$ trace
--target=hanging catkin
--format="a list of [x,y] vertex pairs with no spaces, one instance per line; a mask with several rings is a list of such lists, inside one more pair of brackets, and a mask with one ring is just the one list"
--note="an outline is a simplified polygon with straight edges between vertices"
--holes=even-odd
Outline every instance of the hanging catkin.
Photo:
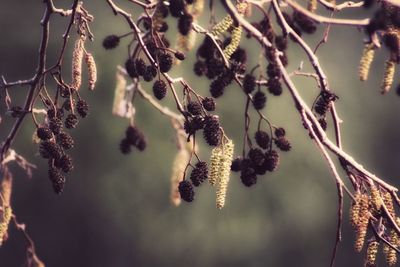
[[359,69],[359,77],[361,81],[366,81],[368,78],[370,67],[372,62],[374,58],[375,51],[375,47],[373,43],[368,43],[366,44],[365,44],[364,48],[360,62]]
[[371,202],[372,206],[375,210],[377,213],[380,210],[382,205],[383,201],[380,195],[379,189],[374,185],[371,185]]
[[360,204],[361,198],[361,194],[360,192],[356,192],[354,195],[354,199],[355,199],[351,206],[350,211],[350,222],[353,227],[356,228],[359,222]]
[[11,174],[7,171],[5,171],[5,172],[2,179],[0,191],[1,196],[0,198],[1,202],[1,206],[3,210],[0,214],[0,246],[1,246],[5,239],[7,235],[9,225],[12,215],[12,210],[10,204],[11,195],[12,189],[12,179]]
[[369,265],[367,266],[375,266],[377,252],[378,250],[379,244],[376,240],[372,240],[374,241],[369,242],[367,249],[367,262]]
[[242,28],[243,27],[240,26],[236,27],[232,30],[231,41],[227,47],[223,50],[223,52],[226,58],[229,59],[234,52],[235,52],[238,47],[239,46],[242,32]]
[[384,76],[381,87],[381,93],[383,94],[387,93],[390,89],[393,83],[393,81],[395,70],[395,64],[393,61],[389,60],[387,60],[385,64],[385,71]]
[[356,232],[355,251],[359,252],[361,251],[364,245],[369,221],[369,218],[370,214],[368,209],[369,205],[369,198],[367,194],[362,194],[361,197],[360,205],[359,220],[357,227]]
[[85,62],[88,68],[88,78],[89,90],[94,90],[96,81],[97,81],[97,70],[94,58],[91,53],[86,53],[85,56]]
[[210,164],[209,183],[213,186],[215,186],[218,180],[219,171],[221,158],[222,156],[222,150],[220,146],[216,147],[212,150],[210,160]]
[[81,37],[75,41],[75,44],[72,57],[72,82],[71,87],[76,90],[79,90],[82,80],[82,63],[84,52],[84,41]]
[[385,205],[389,213],[392,217],[395,217],[395,213],[394,208],[392,197],[390,193],[391,192],[386,191],[383,195],[383,202]]
[[216,205],[218,209],[222,209],[224,207],[229,179],[234,150],[234,145],[232,141],[233,140],[229,140],[224,144],[222,146],[222,150],[221,154],[222,154],[220,161],[220,165],[218,179],[218,185],[216,201]]
[[233,20],[230,15],[228,15],[225,17],[218,23],[212,28],[211,33],[216,36],[227,31],[231,26],[233,24]]

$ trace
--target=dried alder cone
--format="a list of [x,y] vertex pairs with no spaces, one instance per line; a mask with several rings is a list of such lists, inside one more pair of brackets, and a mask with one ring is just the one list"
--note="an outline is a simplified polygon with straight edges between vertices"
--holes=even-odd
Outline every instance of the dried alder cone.
[[[237,177],[245,187],[255,186],[261,176],[267,176],[277,170],[285,153],[293,149],[290,139],[291,133],[273,122],[269,112],[270,104],[279,96],[290,94],[294,100],[294,110],[299,111],[304,127],[323,153],[335,177],[340,201],[344,185],[328,150],[336,154],[354,189],[354,195],[345,190],[353,200],[350,212],[350,221],[355,230],[355,250],[359,252],[366,248],[366,265],[375,266],[378,248],[382,247],[389,267],[396,263],[400,229],[393,198],[398,202],[395,188],[369,172],[342,150],[339,119],[334,105],[339,98],[330,87],[326,76],[315,54],[322,41],[313,50],[306,35],[316,34],[320,23],[362,26],[366,36],[358,70],[361,82],[368,79],[373,61],[380,47],[385,46],[389,52],[381,85],[382,94],[388,93],[394,81],[396,66],[400,61],[400,8],[387,1],[369,1],[342,4],[331,1],[308,0],[305,7],[293,0],[250,1],[238,0],[233,4],[228,0],[221,1],[227,13],[221,17],[205,0],[131,1],[132,7],[144,9],[142,14],[134,18],[111,0],[106,0],[115,15],[122,15],[128,22],[127,32],[112,33],[103,39],[103,47],[111,53],[116,50],[128,54],[117,70],[112,114],[127,120],[127,127],[118,148],[123,155],[145,150],[149,144],[141,125],[136,119],[136,102],[142,99],[168,118],[175,132],[177,152],[172,164],[170,200],[177,207],[182,201],[191,202],[197,198],[196,191],[208,179],[210,184],[216,187],[216,205],[219,210],[226,206],[231,171],[238,173]],[[35,99],[43,102],[44,108],[39,121],[34,115],[35,135],[40,156],[48,161],[48,176],[56,193],[62,193],[66,179],[65,175],[73,170],[73,162],[68,152],[76,145],[69,131],[78,127],[80,118],[85,118],[89,113],[89,105],[82,97],[83,73],[87,72],[87,83],[89,90],[94,90],[97,79],[97,70],[93,55],[86,50],[86,43],[93,38],[89,26],[93,18],[83,7],[81,2],[75,1],[72,12],[61,13],[72,17],[67,31],[74,41],[72,55],[71,82],[66,84],[61,70],[62,54],[58,63],[52,69],[38,68],[41,82],[49,73],[58,86],[52,90],[35,79],[31,79],[32,95],[39,88]],[[217,106],[233,90],[237,90],[243,98],[244,128],[240,154],[235,157],[234,142],[224,127],[227,120]],[[335,19],[316,14],[324,8],[339,11],[347,6],[376,9],[370,20]],[[304,76],[316,78],[318,83],[314,101],[310,104],[303,100],[291,77],[300,73]],[[192,69],[196,78],[209,80],[208,90],[197,88],[183,77],[173,78],[171,73],[187,62],[181,62],[192,56],[195,60]],[[304,57],[309,59],[315,73],[302,73],[301,68],[290,74],[286,69],[296,69],[289,65],[288,46],[299,47],[305,52]],[[7,105],[8,111],[16,121],[17,129],[26,113],[32,113],[36,102],[30,99],[24,107]],[[12,209],[3,203],[3,215],[0,227],[0,238],[5,238]],[[257,59],[248,59],[246,39],[254,38],[260,45]],[[197,140],[202,138],[209,146],[209,160],[199,158]],[[336,143],[330,141],[325,133],[329,129],[335,133]],[[330,27],[326,27],[323,41],[329,40]],[[200,26],[198,21],[209,21],[208,25]],[[173,99],[175,108],[165,106]],[[11,132],[8,147],[16,133]],[[3,147],[2,159],[8,149]],[[172,26],[178,31],[168,31]],[[210,19],[201,19],[210,14]],[[118,49],[125,44],[128,48]],[[52,12],[62,12],[55,8]],[[65,37],[65,45],[70,44]]]

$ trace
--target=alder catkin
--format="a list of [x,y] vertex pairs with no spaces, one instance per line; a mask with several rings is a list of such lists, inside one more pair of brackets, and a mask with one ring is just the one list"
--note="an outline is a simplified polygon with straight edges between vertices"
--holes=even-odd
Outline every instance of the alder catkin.
[[393,81],[395,70],[395,64],[393,61],[389,60],[387,60],[385,64],[385,69],[384,78],[382,82],[381,89],[381,93],[383,94],[387,93],[390,89],[393,83]]
[[225,17],[218,23],[212,28],[211,33],[212,34],[215,36],[216,36],[225,32],[232,26],[233,22],[233,20],[230,15],[228,15]]
[[0,199],[2,204],[1,205],[3,209],[3,210],[0,214],[0,248],[7,235],[9,225],[12,215],[12,210],[10,205],[12,189],[12,178],[11,174],[7,171],[5,171],[2,179],[0,191],[1,196]]
[[372,206],[375,210],[377,213],[380,210],[382,205],[383,201],[380,195],[379,189],[374,185],[371,185],[371,189],[370,187],[371,193],[371,202]]
[[366,81],[368,78],[370,67],[372,62],[374,58],[375,51],[375,47],[373,43],[369,43],[365,44],[360,62],[359,69],[359,77],[361,81]]
[[392,197],[390,193],[391,192],[386,191],[383,195],[383,202],[385,205],[389,213],[392,217],[395,217],[395,213],[394,208]]
[[356,233],[355,249],[358,253],[359,252],[361,251],[364,245],[366,235],[368,227],[369,220],[369,216],[370,216],[368,208],[369,204],[369,200],[368,195],[362,193],[360,203],[359,221],[357,226]]
[[12,210],[10,206],[7,206],[3,205],[3,210],[2,214],[0,218],[0,246],[2,245],[3,241],[4,241],[8,231],[8,227],[12,216]]
[[75,44],[72,57],[72,83],[71,87],[76,90],[80,88],[82,80],[82,63],[84,52],[84,41],[81,37],[75,41]]
[[222,209],[224,207],[229,179],[234,150],[234,145],[232,141],[233,140],[229,140],[224,144],[222,146],[222,156],[220,161],[218,188],[217,190],[216,205],[218,209]]
[[210,160],[210,164],[209,183],[213,186],[215,186],[217,184],[219,172],[221,158],[222,156],[222,150],[220,146],[216,147],[212,150]]
[[354,195],[354,199],[355,199],[351,206],[350,211],[350,222],[353,227],[356,228],[359,222],[360,204],[361,198],[361,194],[360,192],[356,192]]
[[367,266],[375,266],[377,252],[378,252],[379,243],[375,240],[374,240],[370,242],[369,243],[367,249]]
[[93,91],[95,87],[95,84],[97,80],[97,70],[93,55],[90,53],[86,53],[85,56],[85,62],[88,68],[88,76],[89,90]]
[[[392,266],[396,264],[397,260],[397,255],[396,250],[388,246],[388,248],[386,254],[386,261],[389,266]],[[390,232],[390,243],[396,247],[398,247],[397,246],[399,239],[397,234],[395,230],[393,228]]]
[[238,47],[239,46],[242,32],[242,28],[241,26],[237,26],[239,27],[235,27],[232,31],[231,39],[232,37],[232,39],[230,43],[223,51],[224,54],[227,59],[230,59],[231,55],[235,52]]

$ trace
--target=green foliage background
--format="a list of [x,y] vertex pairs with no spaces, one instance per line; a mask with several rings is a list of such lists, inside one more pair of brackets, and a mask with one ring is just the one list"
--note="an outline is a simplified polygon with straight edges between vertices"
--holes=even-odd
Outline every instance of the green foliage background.
[[[80,123],[78,129],[73,131],[76,146],[72,151],[75,162],[75,171],[68,177],[65,192],[60,196],[54,195],[47,177],[46,162],[34,155],[37,149],[31,140],[34,125],[27,119],[14,144],[14,148],[39,166],[30,179],[14,165],[13,206],[19,220],[25,223],[36,244],[37,253],[48,266],[122,267],[129,266],[247,266],[328,266],[335,236],[337,200],[335,183],[320,153],[303,128],[289,93],[285,90],[281,97],[269,96],[265,112],[274,124],[285,127],[294,147],[291,153],[282,153],[279,171],[259,178],[257,185],[251,188],[244,188],[237,174],[231,176],[226,207],[221,212],[215,209],[215,191],[206,183],[196,191],[196,202],[175,208],[169,204],[169,182],[171,166],[176,150],[173,141],[174,133],[167,119],[144,102],[137,98],[137,122],[149,139],[148,150],[124,156],[119,153],[118,146],[128,122],[111,115],[116,66],[125,62],[128,40],[124,40],[118,49],[106,52],[101,46],[102,38],[111,33],[122,34],[128,30],[121,17],[115,17],[104,1],[85,1],[86,8],[96,17],[92,27],[96,40],[87,47],[95,56],[99,73],[96,92],[81,91],[91,106],[91,115]],[[320,61],[329,78],[330,85],[341,98],[336,102],[339,114],[343,121],[343,148],[373,172],[398,186],[400,151],[398,117],[400,110],[399,100],[393,91],[381,97],[378,89],[387,52],[381,51],[374,63],[369,81],[362,83],[358,81],[357,70],[364,34],[355,28],[333,27],[328,42],[317,51]],[[0,0],[0,72],[9,81],[30,77],[36,66],[36,56],[40,33],[39,23],[44,7],[40,1],[22,1]],[[240,153],[245,99],[237,86],[230,86],[218,103],[218,111],[226,131],[236,142],[236,152]],[[24,239],[12,226],[9,239],[0,250],[0,267],[20,267],[24,260]],[[343,239],[338,253],[337,266],[363,266],[363,257],[352,251],[354,235],[345,217]],[[172,76],[186,76],[198,91],[207,96],[209,82],[192,75],[193,54],[187,61],[173,69]],[[48,54],[50,63],[56,58],[61,42],[61,37],[68,19],[55,16],[51,26],[51,37]],[[310,70],[306,57],[296,44],[290,42],[289,71],[295,70],[304,59],[305,70]],[[298,89],[310,103],[317,93],[314,80],[296,76]],[[19,87],[10,90],[15,104],[22,104],[27,88]],[[257,64],[259,49],[253,39],[246,46],[251,55],[250,64]],[[4,139],[13,122],[12,118],[4,117],[0,127],[0,140]],[[314,47],[323,34],[323,26],[315,35],[305,37]],[[169,40],[175,40],[175,20],[169,20]],[[210,149],[203,144],[200,149],[203,160],[209,157]],[[364,18],[365,14],[346,11],[341,16]],[[141,10],[124,2],[123,6],[136,15]],[[55,5],[67,8],[69,1],[55,1]],[[201,18],[202,25],[206,27],[208,16]],[[69,77],[69,65],[65,64],[65,75]],[[70,46],[65,62],[70,62]],[[1,102],[0,109],[2,115],[6,107]],[[164,103],[173,106],[172,98]]]

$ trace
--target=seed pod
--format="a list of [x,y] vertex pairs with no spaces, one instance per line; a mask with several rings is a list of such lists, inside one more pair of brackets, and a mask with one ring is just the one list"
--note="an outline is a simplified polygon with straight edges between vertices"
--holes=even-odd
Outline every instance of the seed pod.
[[374,58],[375,51],[375,47],[373,43],[368,43],[370,44],[365,44],[364,48],[360,62],[359,69],[359,77],[361,81],[366,81],[368,78],[368,76],[371,64]]
[[222,156],[220,161],[218,188],[217,190],[216,205],[218,209],[222,209],[224,207],[226,198],[227,188],[229,181],[230,169],[232,162],[233,158],[234,146],[232,140],[228,140],[226,143],[222,144],[222,150],[221,152]]
[[216,147],[212,150],[210,160],[210,166],[209,181],[212,186],[214,186],[217,184],[219,172],[220,162],[222,155],[222,150],[220,146]]
[[195,167],[192,171],[190,176],[190,180],[191,180],[193,185],[197,187],[198,186],[208,178],[208,170],[207,163],[203,161],[199,161],[195,166]]
[[37,137],[44,141],[52,138],[52,132],[50,128],[46,126],[40,126],[42,127],[38,127],[36,133],[37,133]]
[[108,35],[110,36],[106,36],[103,41],[103,47],[106,49],[112,49],[118,46],[119,42],[120,42],[120,38],[116,35]]
[[379,245],[378,241],[374,240],[368,243],[367,252],[367,262],[368,266],[375,266],[376,258],[377,253]]
[[192,202],[194,199],[195,192],[194,191],[193,186],[189,181],[185,180],[179,183],[178,189],[181,197],[184,201],[188,202]]
[[79,90],[82,80],[82,63],[84,51],[83,49],[84,47],[84,39],[80,38],[76,40],[73,52],[72,59],[72,83],[71,87],[76,90]]
[[202,104],[205,110],[210,111],[214,111],[216,107],[216,104],[213,98],[209,97],[207,97],[202,100]]
[[228,15],[225,17],[217,24],[212,28],[211,33],[215,36],[219,35],[219,34],[223,33],[228,30],[231,26],[233,22],[233,20],[230,15]]
[[219,120],[217,116],[207,116],[204,121],[204,127],[203,134],[204,138],[209,145],[212,146],[217,146],[220,144],[221,140],[221,134]]
[[387,93],[390,89],[392,85],[395,71],[395,64],[393,61],[389,60],[387,60],[385,66],[385,71],[384,78],[382,82],[381,89],[381,93],[383,94]]
[[359,222],[357,226],[356,233],[355,250],[360,253],[362,249],[364,244],[368,226],[370,214],[368,209],[369,201],[368,195],[362,193],[360,203]]
[[356,192],[354,195],[355,200],[353,202],[350,209],[350,222],[353,227],[356,228],[359,222],[360,204],[361,198],[361,194],[360,192]]
[[95,87],[95,84],[97,80],[97,70],[94,58],[91,53],[86,53],[85,56],[85,62],[88,68],[88,76],[89,90],[93,91]]
[[242,32],[242,28],[243,27],[239,26],[233,29],[231,37],[232,39],[230,43],[223,51],[224,54],[227,59],[230,59],[231,55],[235,52],[238,47],[239,46]]

